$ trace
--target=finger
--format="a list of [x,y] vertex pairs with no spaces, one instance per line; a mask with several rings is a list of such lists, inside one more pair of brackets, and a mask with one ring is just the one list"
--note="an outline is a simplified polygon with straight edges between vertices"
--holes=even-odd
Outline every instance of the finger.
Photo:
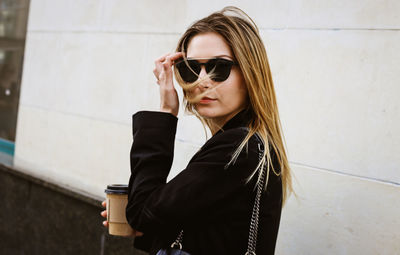
[[172,60],[170,56],[169,55],[163,63],[163,69],[164,75],[163,77],[166,82],[166,86],[169,87],[173,86],[171,80],[172,82],[172,70],[171,68],[172,64]]
[[108,221],[103,221],[103,225],[106,227],[108,227]]
[[157,77],[158,77],[159,73],[157,69],[158,68],[154,68],[153,70],[153,74]]
[[136,231],[135,234],[135,236],[143,236],[143,233],[138,231]]
[[164,62],[166,57],[171,53],[167,53],[163,55],[155,60],[155,62]]
[[157,77],[160,73],[162,68],[162,63],[165,61],[166,57],[170,54],[168,53],[167,53],[155,60],[155,62],[154,62],[156,67],[155,67],[154,71],[157,72],[158,69],[158,73],[156,73]]
[[175,53],[168,55],[170,56],[165,57],[165,59],[163,63],[162,62],[163,66],[163,67],[168,69],[169,68],[173,65],[174,65],[174,62],[179,59],[183,57],[183,53],[181,52],[177,52]]
[[[174,52],[176,53],[168,54],[167,54],[161,57],[155,61],[155,65],[159,67],[161,67],[160,63],[161,64],[166,62],[168,58],[171,60],[171,64],[173,64],[174,61],[184,56],[183,52]],[[157,71],[157,68],[156,68],[152,71],[155,72]],[[156,74],[159,75],[159,73]]]
[[176,54],[166,57],[164,62],[163,63],[163,70],[165,78],[166,84],[166,88],[171,89],[174,87],[172,80],[173,76],[172,71],[173,59],[177,59],[182,53],[178,54]]
[[166,57],[170,54],[168,53],[167,53],[155,60],[154,65],[155,63],[155,68],[153,69],[153,73],[155,76],[157,80],[159,80],[161,72],[162,72],[162,63],[165,61]]
[[157,80],[157,83],[159,83],[158,80],[159,82],[160,73],[157,69],[156,67],[153,71],[153,73]]
[[100,213],[101,216],[106,218],[107,216],[107,211],[105,210]]
[[102,206],[105,207],[106,207],[106,200],[102,202]]
[[162,70],[162,63],[157,63],[154,69],[153,68],[153,73],[157,80],[159,80],[160,74]]
[[183,57],[184,55],[184,53],[182,52],[176,52],[174,53],[169,56],[172,62],[173,62],[178,59]]

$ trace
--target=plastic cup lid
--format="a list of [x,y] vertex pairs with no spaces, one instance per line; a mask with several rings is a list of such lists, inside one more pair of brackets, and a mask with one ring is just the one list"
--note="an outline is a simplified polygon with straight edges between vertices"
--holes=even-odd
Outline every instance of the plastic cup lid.
[[106,188],[105,193],[110,194],[127,194],[128,192],[128,185],[124,184],[110,184],[112,185],[107,185],[107,190]]

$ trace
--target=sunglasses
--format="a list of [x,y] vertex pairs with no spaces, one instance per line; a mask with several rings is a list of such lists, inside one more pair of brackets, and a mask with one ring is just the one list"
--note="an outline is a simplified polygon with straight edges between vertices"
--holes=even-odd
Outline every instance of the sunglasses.
[[186,61],[183,59],[178,60],[175,64],[176,69],[177,68],[180,75],[184,82],[191,83],[195,82],[198,78],[201,71],[201,67],[204,66],[207,74],[212,72],[211,79],[216,82],[220,82],[224,81],[229,77],[231,70],[232,66],[237,64],[235,62],[227,59],[221,58],[210,58],[206,63],[201,63],[195,59],[187,59]]

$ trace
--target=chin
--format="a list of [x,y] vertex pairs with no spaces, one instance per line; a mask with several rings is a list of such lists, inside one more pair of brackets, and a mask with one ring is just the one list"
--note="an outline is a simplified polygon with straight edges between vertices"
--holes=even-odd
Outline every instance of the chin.
[[222,125],[221,122],[224,123],[225,123],[224,120],[225,120],[227,116],[222,113],[218,112],[202,111],[198,111],[198,114],[203,118],[217,124],[218,125]]
[[200,107],[196,107],[196,110],[198,114],[202,117],[206,119],[210,119],[214,118],[218,116],[218,113],[216,113],[215,109],[211,109],[207,107],[201,106]]
[[200,112],[197,113],[203,118],[206,119],[213,119],[217,117],[218,116],[213,115],[215,114],[211,114]]

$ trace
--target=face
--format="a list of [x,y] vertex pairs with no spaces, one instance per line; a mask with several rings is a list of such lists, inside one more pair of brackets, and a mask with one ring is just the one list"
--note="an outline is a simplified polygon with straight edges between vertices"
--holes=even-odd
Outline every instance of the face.
[[[197,103],[195,103],[195,109],[202,117],[210,120],[214,123],[221,127],[231,118],[247,106],[247,91],[243,77],[238,65],[233,65],[229,76],[225,81],[217,82],[207,78],[191,91],[194,95],[198,95],[206,91],[210,91]],[[217,58],[216,57],[235,61],[231,49],[222,36],[216,33],[204,33],[195,36],[190,40],[187,51],[187,59],[199,59],[198,62],[203,63],[208,61],[203,59]],[[199,77],[204,77],[207,73],[203,64]]]

